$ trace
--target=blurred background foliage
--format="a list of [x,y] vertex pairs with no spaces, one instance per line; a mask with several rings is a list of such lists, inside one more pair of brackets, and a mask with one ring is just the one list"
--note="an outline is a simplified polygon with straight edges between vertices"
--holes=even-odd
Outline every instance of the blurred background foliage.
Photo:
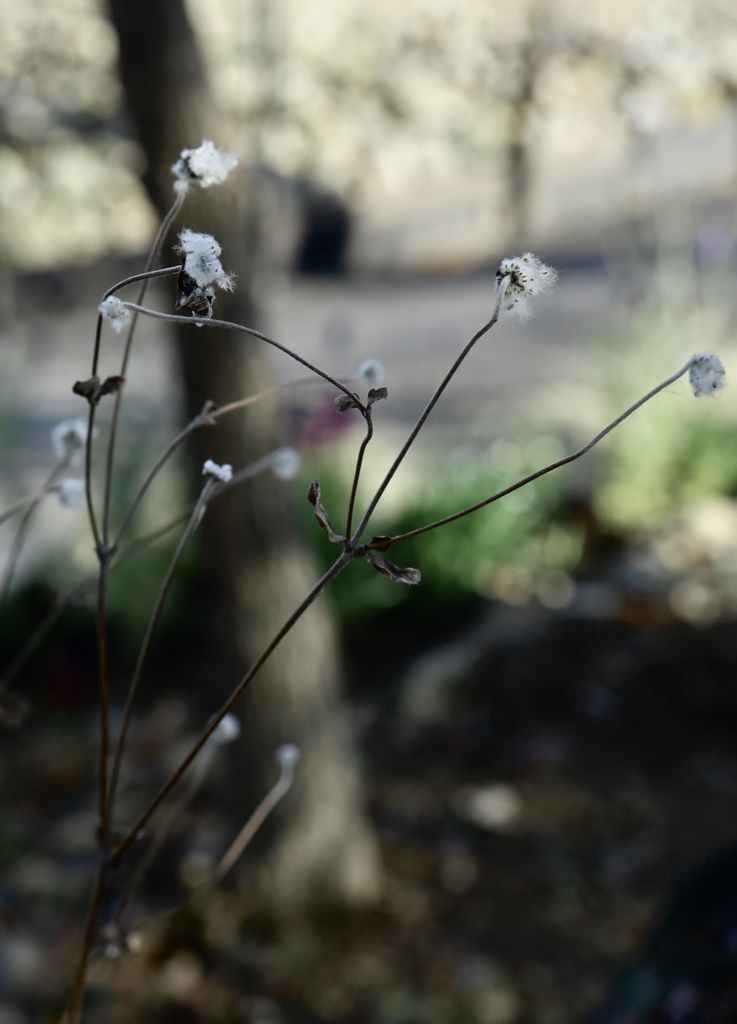
[[[475,0],[362,4],[355,0],[315,0],[307,5],[280,0],[191,0],[189,6],[207,57],[216,98],[231,121],[239,150],[270,185],[263,201],[278,209],[295,201],[293,183],[307,179],[335,192],[355,208],[369,208],[425,190],[430,194],[464,178],[490,182],[506,164],[525,177],[533,163],[537,177],[555,167],[574,168],[583,160],[601,167],[620,157],[634,142],[645,147],[664,134],[732,118],[737,82],[735,15],[729,0],[649,0],[645,3],[521,0],[513,5]],[[37,0],[31,5],[2,0],[4,46],[0,64],[0,248],[10,266],[36,268],[86,261],[109,251],[140,252],[153,227],[151,213],[139,183],[142,155],[128,134],[115,67],[116,43],[100,0]]]

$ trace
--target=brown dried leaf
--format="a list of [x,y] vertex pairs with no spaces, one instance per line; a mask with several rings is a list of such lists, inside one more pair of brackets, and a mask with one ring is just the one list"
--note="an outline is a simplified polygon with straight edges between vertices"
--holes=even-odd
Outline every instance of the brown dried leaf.
[[339,534],[333,529],[325,509],[320,500],[320,484],[315,480],[311,484],[308,491],[308,499],[315,509],[315,515],[319,523],[326,532],[331,542],[336,543],[341,543],[345,541],[345,537]]
[[420,584],[421,576],[419,569],[409,567],[403,568],[397,566],[384,558],[374,550],[369,550],[365,556],[366,560],[382,573],[395,582],[413,585]]
[[381,387],[376,389],[373,388],[369,390],[367,398],[367,403],[369,406],[374,404],[374,402],[381,400],[386,399],[388,395],[388,391],[386,387]]
[[100,383],[100,378],[96,375],[93,376],[84,381],[78,381],[73,385],[72,392],[88,400],[92,405],[96,402],[99,395]]
[[116,394],[120,391],[125,380],[124,376],[116,375],[106,378],[100,386],[97,395],[97,399],[110,394]]
[[369,546],[373,550],[384,552],[390,549],[393,542],[391,537],[384,535],[377,535],[369,542]]
[[350,409],[355,408],[361,408],[355,398],[346,394],[341,394],[335,399],[335,403],[338,413],[341,415]]

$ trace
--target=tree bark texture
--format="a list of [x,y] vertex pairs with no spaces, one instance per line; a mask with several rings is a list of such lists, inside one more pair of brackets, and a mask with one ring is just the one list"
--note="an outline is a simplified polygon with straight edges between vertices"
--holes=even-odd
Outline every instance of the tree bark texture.
[[[237,709],[245,727],[239,778],[232,781],[230,805],[238,828],[275,778],[274,751],[283,742],[294,742],[303,750],[295,786],[281,807],[273,837],[257,843],[259,883],[266,904],[282,912],[370,904],[381,895],[382,874],[375,840],[364,813],[356,753],[348,735],[340,695],[340,673],[336,639],[325,605],[319,599],[265,666]],[[296,536],[286,485],[265,474],[216,500],[209,508],[202,525],[203,566],[193,600],[198,603],[207,651],[196,673],[195,684],[216,708],[315,581],[314,569]],[[230,149],[208,88],[203,62],[182,0],[109,0],[110,15],[119,39],[121,76],[133,125],[149,162],[143,179],[156,208],[163,216],[173,198],[171,166],[183,148],[195,148],[204,138]],[[222,404],[259,390],[271,383],[267,347],[258,340],[209,328],[182,327],[176,331],[175,343],[182,371],[187,418],[200,411],[206,399]],[[223,247],[223,267],[239,273],[235,292],[218,296],[214,316],[256,327],[256,309],[249,283],[249,248],[255,238],[243,213],[243,174],[236,172],[226,185],[206,190],[195,188],[184,203],[184,225],[214,235]],[[206,457],[244,467],[281,443],[276,405],[260,403],[195,433],[191,447],[193,481]]]

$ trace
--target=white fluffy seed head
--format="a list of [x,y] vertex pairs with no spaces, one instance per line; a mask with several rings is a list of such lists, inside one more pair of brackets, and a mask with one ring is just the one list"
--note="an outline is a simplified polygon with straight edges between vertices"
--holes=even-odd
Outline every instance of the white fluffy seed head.
[[171,167],[175,178],[174,190],[185,193],[191,184],[196,183],[202,188],[207,188],[224,182],[238,163],[239,158],[235,153],[218,150],[210,140],[204,140],[200,146],[194,149],[183,149],[176,163]]
[[229,482],[232,478],[233,474],[232,466],[229,464],[220,465],[209,459],[203,464],[202,475],[209,475],[225,483]]
[[184,257],[183,270],[203,289],[215,284],[224,290],[231,291],[235,285],[233,276],[225,273],[219,259],[222,249],[214,237],[208,234],[197,232],[184,228],[179,235],[180,243],[176,248]]
[[695,355],[692,359],[689,374],[690,384],[695,397],[716,397],[717,392],[724,388],[726,384],[725,369],[719,357],[711,353],[709,354]]
[[125,327],[129,325],[131,318],[130,310],[126,306],[120,299],[113,295],[108,297],[100,303],[98,310],[101,315],[110,325],[116,333],[121,333]]
[[543,263],[537,256],[528,252],[519,257],[507,258],[503,259],[496,274],[497,284],[497,296],[504,289],[501,307],[519,320],[526,320],[531,314],[529,303],[530,299],[550,291],[557,280],[557,272],[551,267]]

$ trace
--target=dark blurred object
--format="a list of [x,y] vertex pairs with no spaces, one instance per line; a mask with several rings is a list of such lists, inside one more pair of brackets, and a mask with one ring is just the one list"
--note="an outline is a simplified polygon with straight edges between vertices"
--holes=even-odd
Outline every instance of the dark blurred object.
[[677,883],[661,924],[653,932],[643,956],[618,977],[604,1006],[589,1019],[589,1024],[737,1024],[737,843],[717,851],[692,869]]
[[305,187],[302,202],[302,228],[295,258],[295,269],[298,274],[310,276],[343,276],[346,272],[346,260],[351,231],[351,215],[346,205],[338,196],[309,185]]

